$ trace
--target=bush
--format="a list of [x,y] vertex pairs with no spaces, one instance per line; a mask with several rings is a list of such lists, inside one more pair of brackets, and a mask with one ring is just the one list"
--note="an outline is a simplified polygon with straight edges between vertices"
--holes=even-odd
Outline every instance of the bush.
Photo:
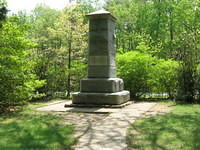
[[140,93],[142,94],[146,92],[150,92],[150,88],[148,85],[149,76],[149,72],[153,66],[156,62],[156,59],[150,55],[141,53],[136,51],[131,51],[117,56],[118,68],[118,76],[122,78],[124,81],[125,85],[125,89],[129,90],[131,94],[131,97],[135,97]]
[[145,54],[137,51],[131,51],[117,56],[118,67],[118,71],[117,72],[119,77],[121,77],[124,81],[125,85],[125,89],[129,90],[132,98],[141,96],[142,95],[146,93],[166,93],[170,96],[172,97],[176,94],[177,84],[176,82],[177,78],[177,71],[178,63],[174,61],[170,60],[165,60],[154,57],[149,54]]
[[177,77],[178,79],[177,71],[179,67],[178,62],[171,60],[169,60],[159,59],[155,65],[151,68],[153,70],[149,71],[149,82],[150,86],[151,84],[152,92],[161,93],[167,93],[170,99],[176,98],[175,97],[177,93]]

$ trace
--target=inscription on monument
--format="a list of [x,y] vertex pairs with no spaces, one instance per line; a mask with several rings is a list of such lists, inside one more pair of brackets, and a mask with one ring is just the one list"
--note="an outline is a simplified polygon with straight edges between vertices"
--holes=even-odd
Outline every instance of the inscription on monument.
[[96,66],[101,65],[108,65],[108,57],[106,56],[89,56],[89,65],[94,65],[92,66],[98,65]]

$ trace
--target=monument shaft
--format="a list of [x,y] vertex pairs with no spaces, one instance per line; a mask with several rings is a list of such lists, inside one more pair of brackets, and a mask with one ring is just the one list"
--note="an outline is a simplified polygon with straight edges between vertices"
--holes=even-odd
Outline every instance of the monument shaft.
[[72,100],[73,104],[83,104],[112,105],[117,105],[122,104],[128,101],[130,96],[128,91],[124,91],[123,79],[116,78],[116,72],[115,55],[116,51],[115,46],[115,36],[114,32],[115,28],[114,23],[115,23],[115,19],[110,12],[104,11],[96,11],[98,12],[91,13],[87,15],[89,18],[89,36],[88,69],[88,79],[81,79],[81,85],[80,92],[72,93]]
[[88,77],[95,78],[103,78],[116,77],[115,55],[115,47],[114,22],[115,18],[111,16],[112,15],[106,17],[106,15],[110,15],[105,13],[104,15],[96,14],[92,14],[88,15],[90,19],[89,28],[89,60],[88,65],[89,63],[88,70]]

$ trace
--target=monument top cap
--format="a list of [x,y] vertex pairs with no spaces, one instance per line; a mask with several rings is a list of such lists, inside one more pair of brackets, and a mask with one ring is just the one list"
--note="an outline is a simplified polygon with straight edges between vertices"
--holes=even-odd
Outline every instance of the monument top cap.
[[101,17],[105,16],[110,17],[115,20],[117,19],[108,11],[104,10],[99,10],[94,12],[93,12],[86,15],[87,16],[92,18]]

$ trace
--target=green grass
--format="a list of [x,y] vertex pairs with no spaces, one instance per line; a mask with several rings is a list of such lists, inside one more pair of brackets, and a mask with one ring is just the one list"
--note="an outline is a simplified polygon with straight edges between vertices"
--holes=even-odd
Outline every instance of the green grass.
[[128,140],[129,150],[135,149],[146,150],[200,150],[200,105],[176,105],[174,109],[171,113],[165,115],[157,116],[136,121],[131,127],[128,132],[128,136],[127,138]]
[[35,149],[40,150],[51,150],[49,149],[56,150],[67,150],[72,149],[72,146],[76,141],[72,136],[74,128],[73,126],[66,125],[62,125],[62,118],[59,118],[50,114],[39,112],[33,111],[32,109],[37,106],[32,106],[27,107],[22,111],[14,115],[15,114],[9,114],[0,116],[0,150],[8,150],[6,149],[13,150],[26,150],[30,149],[31,150]]

